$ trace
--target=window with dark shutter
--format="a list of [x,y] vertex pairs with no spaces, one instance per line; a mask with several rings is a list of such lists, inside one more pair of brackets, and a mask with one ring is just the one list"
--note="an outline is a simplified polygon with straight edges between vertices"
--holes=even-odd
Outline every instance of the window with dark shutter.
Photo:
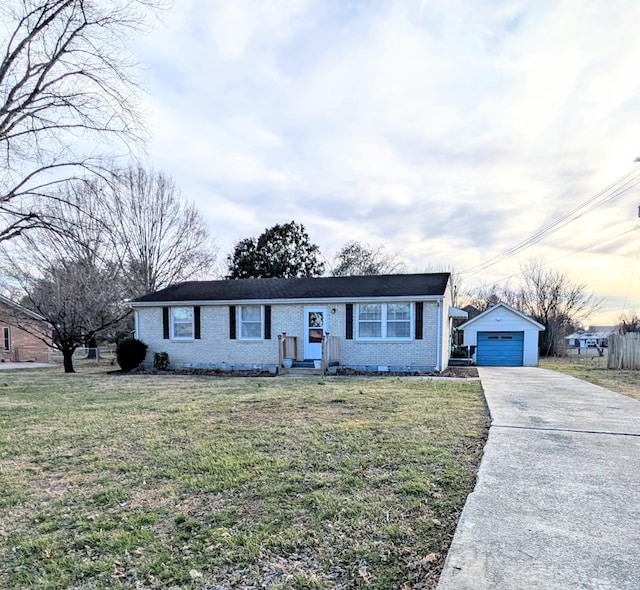
[[169,339],[169,309],[168,307],[164,307],[162,308],[163,320],[163,339]]
[[353,304],[349,303],[346,306],[346,331],[345,338],[349,340],[353,339]]
[[264,305],[264,339],[268,340],[271,339],[271,305]]
[[418,340],[423,339],[423,328],[424,302],[415,302],[415,339]]
[[233,306],[229,306],[229,339],[236,339],[236,306],[231,305]]
[[194,306],[194,339],[201,339],[201,310],[200,306]]

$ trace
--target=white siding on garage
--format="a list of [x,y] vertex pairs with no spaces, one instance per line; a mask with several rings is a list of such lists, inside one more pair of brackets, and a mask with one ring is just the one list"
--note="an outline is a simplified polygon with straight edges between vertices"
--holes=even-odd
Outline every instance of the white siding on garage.
[[538,366],[538,342],[540,329],[537,324],[506,306],[500,304],[460,327],[464,332],[464,346],[477,346],[477,332],[524,332],[523,355],[523,366]]

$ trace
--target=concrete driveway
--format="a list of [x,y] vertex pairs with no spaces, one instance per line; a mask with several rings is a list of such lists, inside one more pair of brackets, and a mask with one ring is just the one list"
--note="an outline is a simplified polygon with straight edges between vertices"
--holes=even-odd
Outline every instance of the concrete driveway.
[[25,369],[44,368],[57,366],[54,364],[41,363],[31,362],[2,362],[0,365],[0,370]]
[[490,431],[475,489],[467,500],[438,586],[439,590],[540,589],[564,589],[635,590],[640,589],[640,403],[622,395],[555,372],[534,368],[480,368],[479,372],[492,419]]

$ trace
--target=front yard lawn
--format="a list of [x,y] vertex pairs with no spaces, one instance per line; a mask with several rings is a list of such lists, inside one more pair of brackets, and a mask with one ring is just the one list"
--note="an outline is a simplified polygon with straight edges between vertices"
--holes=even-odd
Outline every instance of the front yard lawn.
[[539,367],[561,372],[623,394],[640,401],[640,371],[627,370],[607,369],[607,357],[584,357],[577,357],[541,359]]
[[387,378],[286,379],[282,378],[219,378],[188,376],[113,375],[97,370],[70,375],[47,370],[0,372],[0,588],[192,588],[196,589],[259,588],[434,588],[461,510],[473,486],[489,422],[478,381]]

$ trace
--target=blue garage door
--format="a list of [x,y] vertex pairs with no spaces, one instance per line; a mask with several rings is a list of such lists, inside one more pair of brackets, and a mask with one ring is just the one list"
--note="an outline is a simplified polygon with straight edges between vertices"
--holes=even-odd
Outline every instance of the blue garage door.
[[479,366],[523,366],[524,332],[478,332],[477,339],[476,364]]

